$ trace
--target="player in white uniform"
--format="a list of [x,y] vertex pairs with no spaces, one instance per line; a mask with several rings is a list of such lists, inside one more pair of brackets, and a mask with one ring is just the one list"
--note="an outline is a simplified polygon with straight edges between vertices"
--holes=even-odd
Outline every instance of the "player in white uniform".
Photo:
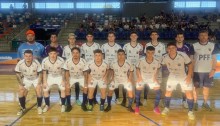
[[[82,58],[80,58],[80,50],[78,47],[74,47],[70,50],[72,50],[72,58],[70,58],[65,62],[63,67],[65,71],[66,79],[66,112],[70,112],[72,110],[71,101],[71,87],[76,84],[80,85],[83,89],[83,101],[82,106],[81,103],[79,100],[79,92],[76,96],[76,103],[82,107],[83,110],[86,111],[87,92],[87,73],[88,67],[86,61]],[[78,103],[80,102],[80,104]]]
[[70,43],[63,48],[63,52],[62,56],[65,60],[71,58],[72,58],[72,54],[71,49],[74,47],[78,47],[80,46],[76,45],[76,38],[77,36],[73,33],[69,33],[68,38],[68,42]]
[[[82,54],[82,58],[83,58],[87,61],[85,62],[90,62],[90,61],[94,60],[94,55],[93,51],[97,49],[100,49],[100,45],[97,43],[96,43],[93,41],[94,37],[92,32],[88,32],[86,37],[87,41],[87,42],[82,45],[81,48],[82,53],[80,54]],[[97,92],[97,88],[96,86],[94,93],[94,101],[93,99],[94,104],[98,104],[96,97]]]
[[146,85],[151,89],[152,89],[155,91],[156,95],[154,108],[154,112],[158,114],[160,114],[160,110],[158,106],[160,101],[161,93],[159,82],[157,81],[157,77],[158,71],[160,67],[160,62],[155,57],[154,59],[155,48],[152,46],[148,46],[146,49],[146,57],[141,59],[137,64],[136,66],[137,70],[137,76],[136,91],[135,95],[136,99],[136,105],[135,114],[139,114],[139,106],[141,94],[141,91],[144,87]]
[[101,94],[101,98],[100,111],[104,111],[104,105],[106,96],[107,80],[107,74],[109,67],[109,65],[104,61],[103,60],[103,55],[101,50],[99,49],[98,49],[94,51],[94,61],[91,61],[89,64],[89,69],[88,86],[88,91],[89,89],[88,96],[89,100],[88,111],[92,111],[93,109],[93,97],[94,91],[97,85],[100,89]]
[[[103,44],[101,47],[101,49],[104,55],[105,60],[109,65],[116,60],[117,60],[117,51],[122,48],[121,47],[119,44],[115,43],[115,33],[113,32],[109,32],[108,35],[108,43]],[[116,99],[115,99],[117,104],[120,104],[120,102],[118,98],[119,98],[119,88],[116,88],[115,91]],[[108,77],[111,77],[112,76],[112,72],[113,71],[109,70],[108,75]]]
[[[153,46],[155,49],[154,58],[158,59],[160,62],[162,58],[162,55],[166,53],[166,49],[165,45],[161,42],[158,41],[159,36],[157,31],[151,31],[150,35],[151,41],[152,42],[147,43],[145,46],[144,53],[146,53],[146,48],[149,46]],[[149,89],[146,85],[144,88],[144,101],[143,103],[145,107],[146,104],[147,96]],[[161,85],[162,82],[162,67],[161,67],[158,73],[158,80]]]
[[42,95],[41,91],[42,81],[42,69],[40,63],[35,59],[33,59],[33,52],[30,50],[25,50],[24,55],[24,59],[19,61],[16,66],[15,69],[17,79],[19,83],[19,101],[21,108],[21,109],[17,114],[17,115],[21,115],[25,112],[26,108],[25,104],[26,98],[27,95],[29,90],[32,85],[35,87],[35,90],[37,97],[38,114],[42,114],[42,110],[41,106],[42,102]]
[[[137,42],[138,36],[136,32],[131,32],[130,35],[130,41],[131,39],[130,43],[125,44],[123,48],[124,52],[125,50],[126,55],[126,59],[134,66],[136,65],[141,57],[141,56],[143,53],[143,46],[139,43]],[[136,68],[134,68],[134,70],[132,80],[132,84],[135,85],[136,83],[136,78],[137,80],[136,73]],[[126,98],[123,98],[122,104],[120,105],[124,106],[126,103]],[[141,105],[143,104],[141,103],[140,103]]]
[[195,89],[194,92],[194,111],[195,109],[197,112],[198,107],[197,98],[198,93],[198,89],[199,87],[203,87],[203,96],[204,102],[203,100],[202,108],[208,111],[213,111],[207,103],[207,102],[209,95],[209,89],[212,83],[216,68],[216,56],[214,52],[213,51],[215,47],[215,44],[208,41],[208,32],[206,31],[200,31],[199,36],[199,42],[193,44],[194,55],[193,59],[194,67],[194,77],[193,77]]
[[111,110],[111,101],[113,92],[116,87],[117,89],[119,85],[123,85],[125,89],[128,93],[129,102],[128,106],[128,110],[131,112],[135,112],[134,111],[132,108],[133,96],[132,85],[131,78],[132,80],[133,69],[133,65],[128,62],[130,61],[126,60],[125,51],[121,49],[119,49],[117,53],[117,58],[118,60],[112,64],[111,64],[110,68],[113,72],[113,77],[112,75],[111,80],[110,82],[108,95],[107,97],[108,105],[105,110],[107,112]]
[[50,90],[53,85],[57,85],[59,89],[61,92],[61,112],[65,112],[65,76],[63,68],[64,60],[60,57],[58,55],[56,48],[52,47],[51,47],[49,51],[49,56],[44,59],[43,59],[42,63],[43,75],[43,89],[45,102],[46,106],[44,107],[43,112],[44,112],[48,111],[50,104],[49,94]]
[[[187,99],[188,107],[189,105],[188,117],[190,120],[194,120],[195,118],[195,116],[192,110],[193,108],[193,97],[192,90],[193,92],[192,76],[193,70],[192,66],[192,62],[190,58],[185,53],[177,51],[176,43],[174,42],[170,42],[172,43],[168,43],[167,48],[168,54],[163,55],[162,64],[167,66],[169,73],[169,74],[166,87],[165,100],[165,107],[161,114],[165,116],[166,115],[169,113],[169,109],[172,92],[174,90],[175,90],[177,85],[179,84],[181,87],[181,89],[185,91]],[[186,65],[188,69],[188,73],[186,75]]]

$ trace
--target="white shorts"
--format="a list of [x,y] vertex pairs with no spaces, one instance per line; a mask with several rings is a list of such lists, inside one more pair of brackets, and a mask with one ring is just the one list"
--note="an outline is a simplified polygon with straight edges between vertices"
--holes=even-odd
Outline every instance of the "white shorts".
[[148,85],[150,89],[152,89],[160,87],[160,85],[158,83],[154,82],[151,80],[147,80],[136,84],[136,88],[142,88],[145,86],[143,85]]
[[30,90],[30,88],[32,85],[36,88],[38,84],[38,78],[34,79],[30,79],[24,78],[23,80],[24,88],[28,90]]
[[99,80],[93,80],[89,85],[88,83],[88,87],[91,88],[95,88],[96,86],[97,84],[99,88],[107,88],[107,85],[103,82],[105,81]]
[[79,79],[70,78],[70,87],[71,87],[76,83],[80,83],[78,84],[82,87],[84,87],[84,78],[80,79]]
[[114,89],[119,87],[119,85],[123,85],[126,90],[128,91],[132,91],[132,84],[127,82],[123,83],[116,83],[112,82],[111,84],[110,82],[109,89],[110,90],[114,90]]
[[42,89],[45,91],[49,91],[53,85],[57,85],[58,86],[59,90],[65,90],[65,86],[64,86],[60,83],[62,83],[62,76],[56,76],[58,77],[50,76],[48,75],[47,81],[48,87],[47,85],[46,89]]
[[169,76],[167,82],[166,89],[167,91],[171,91],[175,90],[178,84],[181,86],[182,92],[186,91],[186,90],[190,91],[193,90],[193,85],[191,80],[191,83],[187,85],[185,81],[186,77],[181,77]]

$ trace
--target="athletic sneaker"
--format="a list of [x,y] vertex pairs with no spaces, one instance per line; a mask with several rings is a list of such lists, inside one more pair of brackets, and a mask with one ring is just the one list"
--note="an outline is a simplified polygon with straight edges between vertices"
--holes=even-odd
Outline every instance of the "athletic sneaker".
[[194,103],[193,108],[194,111],[197,111],[198,109],[198,103]]
[[165,107],[161,114],[165,116],[169,113],[169,108]]
[[160,106],[160,107],[164,108],[165,106],[164,100],[162,99],[161,99],[159,104]]
[[41,112],[43,112],[41,107],[38,107],[37,110],[39,115],[43,113]]
[[111,110],[111,106],[108,105],[105,109],[104,111],[107,112]]
[[88,112],[92,112],[93,110],[93,106],[91,105],[89,105],[87,106]]
[[94,101],[93,99],[93,104],[95,105],[100,103],[95,99]]
[[82,104],[80,100],[78,100],[80,99],[76,100],[77,105],[80,106],[82,105],[80,104]]
[[155,113],[157,114],[161,114],[159,107],[155,107],[154,110]]
[[126,107],[126,102],[122,101],[121,106]]
[[83,111],[87,111],[88,110],[85,104],[83,104],[82,103],[81,108]]
[[140,100],[139,105],[139,106],[143,106],[143,104]]
[[61,112],[65,112],[66,108],[65,110],[65,105],[62,105],[61,108]]
[[187,101],[183,101],[182,103],[184,108],[187,109],[188,109],[188,105]]
[[148,100],[144,99],[143,106],[147,106],[147,101]]
[[103,112],[104,110],[104,105],[100,105],[100,111]]
[[203,109],[207,111],[212,111],[212,110],[208,104],[207,103],[203,103],[202,106]]
[[135,114],[140,114],[140,112],[139,107],[136,107],[135,110]]
[[129,106],[127,110],[133,113],[135,112],[131,106]]
[[122,103],[119,99],[114,100],[116,101],[116,105],[117,103],[118,105]]
[[49,110],[49,106],[46,105],[43,110],[43,113],[47,112]]
[[69,112],[72,110],[72,105],[67,105],[66,108],[67,109],[64,111]]
[[188,118],[191,120],[195,120],[195,116],[193,112],[191,111],[189,111],[188,114]]
[[18,116],[24,114],[24,112],[27,110],[25,109],[20,109],[17,113]]

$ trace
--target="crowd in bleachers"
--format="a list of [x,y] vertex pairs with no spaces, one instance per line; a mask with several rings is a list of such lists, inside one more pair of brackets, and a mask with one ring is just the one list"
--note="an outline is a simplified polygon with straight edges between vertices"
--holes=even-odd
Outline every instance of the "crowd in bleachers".
[[203,18],[207,18],[207,22],[199,22],[198,17],[199,16],[190,16],[182,12],[177,13],[171,12],[173,13],[166,13],[162,11],[160,12],[162,13],[151,18],[144,14],[142,16],[138,17],[118,17],[113,15],[95,14],[92,15],[86,14],[84,19],[80,25],[78,29],[75,30],[75,33],[78,37],[78,39],[85,39],[86,32],[89,31],[93,31],[94,33],[94,37],[97,39],[105,39],[108,31],[115,31],[117,39],[128,39],[130,31],[137,31],[139,36],[139,39],[149,39],[150,37],[150,31],[154,30],[158,31],[161,39],[172,39],[175,37],[175,33],[178,31],[184,31],[185,37],[187,39],[197,39],[198,34],[199,30],[204,29],[214,32],[216,33],[217,39],[220,39],[220,32],[216,29],[210,29],[210,22],[217,21],[217,16],[213,15],[206,17],[200,17]]

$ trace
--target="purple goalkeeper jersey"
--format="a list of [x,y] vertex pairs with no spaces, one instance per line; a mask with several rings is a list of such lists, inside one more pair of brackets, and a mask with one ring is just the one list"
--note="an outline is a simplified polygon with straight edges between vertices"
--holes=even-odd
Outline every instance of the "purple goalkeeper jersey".
[[185,44],[181,47],[183,48],[178,48],[177,46],[177,51],[183,52],[187,54],[188,56],[193,55],[193,49],[191,45],[187,43],[183,43]]
[[[58,56],[62,57],[63,50],[61,45],[59,45],[56,47],[58,54]],[[45,48],[44,57],[47,57],[50,49],[52,47],[49,45],[48,44]]]

